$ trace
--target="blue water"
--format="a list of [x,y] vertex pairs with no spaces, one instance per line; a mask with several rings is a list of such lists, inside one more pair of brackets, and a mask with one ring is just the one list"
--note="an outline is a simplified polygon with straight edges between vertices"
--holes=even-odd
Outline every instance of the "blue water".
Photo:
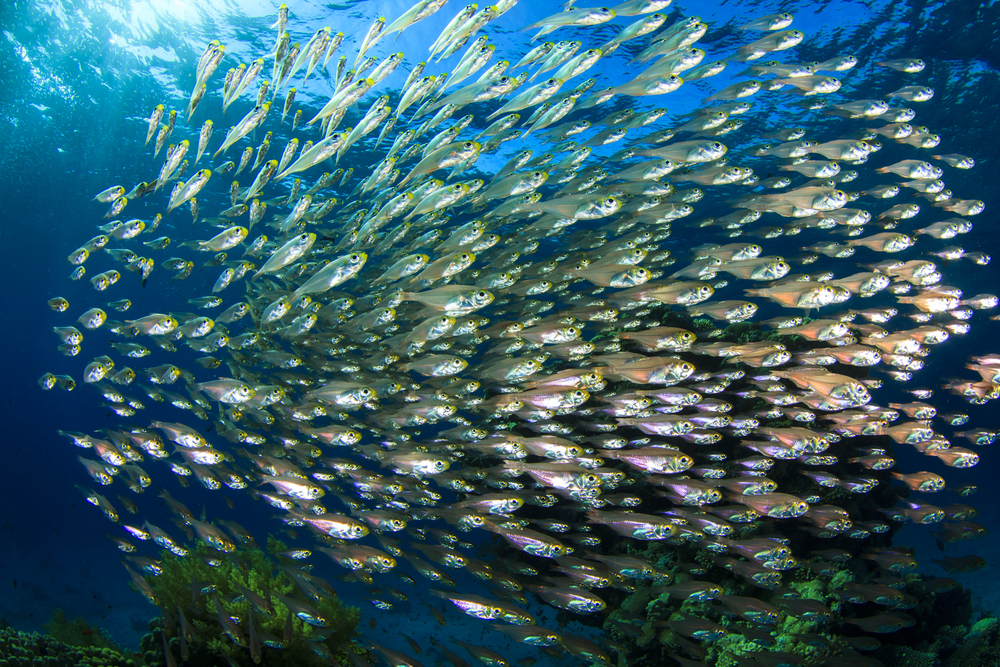
[[[117,423],[81,378],[83,364],[106,351],[107,332],[89,333],[80,357],[60,356],[50,327],[69,324],[83,309],[114,299],[132,299],[131,313],[188,311],[187,298],[208,294],[217,272],[197,271],[187,281],[172,283],[166,270],[156,270],[145,289],[131,272],[104,295],[93,291],[87,279],[69,283],[66,255],[94,234],[106,207],[90,199],[110,185],[151,179],[162,162],[143,146],[149,112],[157,103],[179,110],[176,132],[193,141],[204,119],[217,120],[210,152],[253,101],[247,92],[221,120],[221,85],[227,69],[270,52],[276,4],[264,1],[28,2],[21,0],[0,7],[0,273],[3,289],[3,424],[0,471],[0,612],[17,629],[37,630],[57,606],[107,629],[124,646],[136,646],[155,610],[131,589],[114,547],[104,536],[117,530],[72,487],[91,484],[75,457],[81,452],[55,433],[57,429],[92,433]],[[920,83],[935,89],[933,101],[913,104],[919,123],[943,138],[935,153],[960,153],[977,159],[972,171],[946,169],[945,181],[958,197],[985,201],[986,213],[972,218],[974,231],[953,241],[968,250],[1000,255],[992,227],[1000,196],[995,184],[1000,146],[1000,54],[992,33],[1000,24],[1000,7],[972,2],[678,2],[664,10],[667,25],[696,14],[711,27],[699,44],[713,61],[759,35],[734,28],[760,15],[788,10],[807,37],[800,46],[775,56],[783,62],[809,62],[854,53],[862,64],[842,75],[841,99],[876,97],[901,86]],[[973,589],[980,612],[1000,612],[1000,593],[993,574],[1000,555],[994,451],[979,447],[980,466],[969,470],[949,469],[906,446],[897,446],[898,470],[932,470],[945,475],[950,485],[977,484],[980,494],[964,500],[979,510],[976,520],[991,532],[985,539],[948,545],[946,555],[982,554],[989,568],[973,574],[948,574],[930,562],[941,554],[924,526],[906,525],[894,542],[915,546],[922,573],[952,577]],[[359,42],[376,15],[393,20],[409,7],[404,2],[291,2],[288,28],[301,43],[326,24],[347,35],[328,71],[297,88],[296,106],[307,120],[330,98],[332,69],[341,53],[353,60]],[[962,367],[969,355],[996,352],[1000,326],[981,311],[974,316],[972,332],[934,348],[925,368],[906,386],[890,382],[875,395],[879,404],[914,400],[900,390],[917,385],[937,390],[931,402],[941,412],[968,411],[969,427],[1000,428],[993,405],[971,406],[940,388],[946,378],[975,376]],[[182,490],[165,469],[151,465],[155,486],[167,488],[196,512],[238,520],[259,538],[281,528],[259,502],[227,490],[235,508],[195,484]],[[384,613],[365,603],[361,587],[340,586],[342,600],[363,606],[365,635],[396,650],[409,650],[394,629],[407,628],[429,650],[426,638],[435,632],[413,588],[410,602]],[[383,89],[397,91],[413,64],[461,6],[453,1],[432,17],[375,47],[369,55],[407,54],[405,63],[353,110],[341,126],[350,127]],[[671,127],[680,116],[702,106],[703,97],[733,82],[745,66],[732,62],[724,73],[660,98],[615,98],[610,105],[571,116],[597,120],[616,109],[668,107],[670,113],[649,130]],[[752,144],[765,130],[817,122],[815,114],[791,107],[791,95],[755,95],[744,128],[722,140],[730,146]],[[559,10],[557,2],[522,2],[484,30],[500,56],[514,64],[531,46],[521,28]],[[189,124],[182,117],[199,55],[212,38],[226,44],[226,56]],[[995,263],[981,268],[963,260],[944,269],[945,283],[961,287],[968,296],[999,290]],[[629,80],[643,68],[624,62],[647,43],[648,37],[628,43],[585,75],[597,77],[596,90]],[[512,660],[534,654],[525,647],[482,636],[482,625],[449,610],[449,631],[504,652]],[[560,30],[544,39],[579,39],[596,47],[635,18],[619,18],[598,28]],[[463,178],[486,177],[524,145],[540,150],[544,144],[532,139],[504,144],[500,154],[484,155]],[[388,143],[371,152],[374,133],[347,155],[356,175],[345,195],[380,157]],[[718,228],[686,228],[679,222],[666,248],[679,249],[719,239]],[[72,394],[39,391],[36,380],[43,372],[72,375],[80,384]],[[185,206],[155,232],[178,240],[208,237],[192,233]],[[928,69],[912,76],[873,66],[875,61],[901,57],[922,58]],[[705,188],[709,193],[689,221],[724,212],[730,191]],[[264,128],[276,131],[268,158],[279,158],[291,125],[277,126],[283,91]],[[834,265],[840,276],[863,270],[852,265],[886,258],[861,251],[856,258],[813,264],[803,273]],[[168,512],[149,491],[141,500],[145,519],[171,529]],[[807,233],[767,243],[766,254],[796,255]],[[129,424],[153,419],[185,420],[154,404]],[[228,205],[228,195],[216,185],[214,194],[199,196],[204,210]],[[45,301],[60,294],[73,304],[68,314],[52,313]],[[123,216],[152,217],[153,205],[141,202]],[[128,364],[136,368],[177,361],[162,355]],[[423,75],[441,72],[458,62],[457,54],[442,64],[429,64]],[[253,143],[239,142],[215,166],[259,142],[261,131]],[[478,114],[472,128],[485,128],[483,105],[458,112]],[[567,631],[600,637],[598,629],[571,623]],[[788,312],[763,303],[759,320]],[[742,298],[734,282],[715,298]],[[534,601],[530,611],[553,618],[553,609]],[[320,168],[301,174],[304,186],[313,183]],[[333,578],[343,572],[325,562],[320,567]],[[830,128],[858,128],[831,117]],[[886,139],[884,153],[906,153]],[[106,495],[113,501],[125,488],[116,484]],[[175,246],[158,257],[185,256]],[[378,630],[368,630],[369,617],[378,618]],[[299,127],[300,141],[315,136]],[[905,258],[924,257],[920,246]],[[733,163],[756,166],[745,157]]]

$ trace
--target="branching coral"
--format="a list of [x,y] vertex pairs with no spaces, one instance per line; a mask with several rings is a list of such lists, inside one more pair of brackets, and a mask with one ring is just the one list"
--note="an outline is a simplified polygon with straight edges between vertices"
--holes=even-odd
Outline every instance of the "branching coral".
[[[291,612],[281,598],[296,598],[296,584],[285,568],[259,549],[246,549],[225,557],[202,544],[184,559],[167,552],[162,553],[162,574],[149,580],[161,606],[170,619],[166,629],[175,658],[180,656],[178,621],[178,610],[183,612],[195,635],[188,643],[186,665],[219,665],[225,662],[248,667],[254,664],[249,648],[239,646],[223,634],[215,600],[242,632],[244,640],[249,637],[249,621],[252,612],[256,633],[262,644],[260,665],[328,665],[331,659],[344,660],[348,652],[356,650],[351,641],[357,634],[360,610],[343,605],[332,591],[316,591],[316,599],[304,600],[325,623],[320,627],[308,624]],[[164,664],[162,627],[144,638],[142,647],[147,662]],[[287,547],[276,540],[270,540],[269,547],[272,552],[286,551]],[[246,591],[269,604],[269,610],[254,605]],[[272,648],[267,645],[269,638],[283,642],[284,648]]]

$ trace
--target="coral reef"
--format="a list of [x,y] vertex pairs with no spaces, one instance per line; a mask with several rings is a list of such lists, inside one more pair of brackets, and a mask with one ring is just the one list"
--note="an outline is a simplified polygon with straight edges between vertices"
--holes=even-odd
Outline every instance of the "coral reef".
[[989,665],[1000,665],[1000,619],[993,617],[988,617],[980,620],[973,625],[966,634],[959,639],[954,651],[943,663],[943,667],[977,667]]
[[67,618],[64,609],[58,608],[53,613],[50,621],[43,625],[46,635],[57,641],[70,646],[104,649],[111,649],[118,652],[123,652],[122,647],[111,639],[106,630],[92,626],[84,618],[79,616],[71,620]]
[[[51,636],[17,631],[10,627],[4,620],[0,619],[0,667],[137,667],[143,664],[137,657],[127,656],[110,648],[85,647],[75,646],[60,641]],[[55,623],[55,613],[53,625],[64,631],[65,627]]]
[[[286,568],[259,549],[244,549],[224,556],[202,544],[183,559],[165,550],[161,556],[162,573],[149,581],[161,608],[167,617],[150,622],[150,633],[143,637],[141,647],[146,663],[152,667],[168,664],[163,652],[163,634],[165,630],[174,661],[193,667],[225,664],[245,666],[256,664],[273,666],[292,665],[304,667],[325,665],[346,659],[348,652],[364,652],[351,641],[357,634],[361,610],[341,604],[332,590],[308,589],[311,595],[296,596],[297,582]],[[307,624],[285,604],[289,598],[309,605],[321,620],[321,626]],[[243,646],[238,645],[220,631],[221,620],[217,603],[242,632]],[[260,647],[260,663],[255,663],[247,646],[251,613]],[[193,635],[181,641],[179,612],[183,613]],[[272,554],[288,550],[281,542],[271,539],[268,546]]]
[[[621,598],[603,628],[625,647],[630,666],[673,664],[668,657],[683,657],[717,667],[744,667],[775,664],[800,665],[842,664],[825,660],[857,657],[857,664],[888,667],[981,667],[1000,664],[1000,620],[988,617],[972,625],[971,591],[960,586],[940,586],[940,581],[912,574],[890,584],[913,599],[901,606],[915,621],[914,626],[890,634],[866,635],[845,621],[850,618],[872,616],[882,611],[872,604],[849,604],[842,595],[849,583],[867,584],[885,580],[884,574],[843,564],[818,577],[805,567],[792,572],[787,587],[767,591],[715,570],[707,578],[699,572],[698,562],[708,567],[713,556],[682,546],[674,552],[681,558],[668,566],[668,548],[652,542],[642,557],[661,566],[660,582],[637,582],[636,590]],[[752,596],[782,611],[781,619],[773,625],[748,623],[715,601],[700,602],[673,598],[662,585],[662,575],[668,573],[671,584],[681,584],[699,579],[721,585],[729,595]],[[817,614],[801,601],[814,601],[827,609]],[[715,640],[694,633],[718,632]],[[608,599],[615,596],[605,589]],[[857,650],[867,651],[862,658]],[[757,656],[762,660],[746,661]]]

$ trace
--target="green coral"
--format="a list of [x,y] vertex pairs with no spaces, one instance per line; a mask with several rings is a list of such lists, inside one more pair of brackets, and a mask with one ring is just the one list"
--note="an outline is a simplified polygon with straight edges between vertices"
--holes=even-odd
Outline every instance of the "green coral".
[[993,665],[1000,664],[1000,619],[993,617],[987,617],[975,623],[959,644],[956,651],[945,661],[944,667],[972,667],[980,665]]
[[760,328],[759,324],[752,322],[738,322],[726,327],[724,331],[727,338],[735,338],[740,343],[745,343],[757,341],[763,337],[763,333]]
[[826,586],[822,580],[813,578],[803,581],[792,582],[789,587],[799,594],[799,598],[816,600],[822,602],[826,602],[826,597],[825,592]]
[[626,598],[619,606],[626,614],[635,615],[646,610],[647,605],[650,601],[650,593],[647,587],[638,588],[636,592]]
[[840,570],[840,571],[832,577],[828,585],[830,590],[839,590],[845,587],[847,583],[852,583],[854,580],[854,575],[849,569]]
[[[139,658],[131,654],[127,655],[109,648],[73,646],[48,635],[21,632],[13,629],[4,621],[0,619],[0,667],[34,667],[39,664],[48,667],[137,667],[143,664]],[[53,626],[61,630],[66,628],[54,619]],[[61,620],[65,621],[64,613]]]
[[[887,664],[896,665],[905,665],[909,667],[940,667],[941,663],[936,653],[920,651],[911,647],[896,645],[884,645],[876,651],[875,656]],[[990,663],[977,663],[985,665]]]
[[755,653],[761,650],[760,646],[737,633],[733,633],[725,636],[710,645],[710,654],[715,653],[715,667],[735,667],[741,664],[741,659],[748,654]]
[[44,624],[43,628],[48,636],[57,641],[69,646],[108,649],[118,652],[122,651],[121,647],[107,637],[106,631],[91,626],[84,618],[79,616],[71,620],[67,618],[65,611],[61,608],[57,608],[53,613],[50,621]]
[[[289,610],[276,596],[296,597],[296,587],[291,577],[279,568],[279,563],[259,549],[245,549],[225,557],[202,543],[183,559],[165,550],[161,555],[163,573],[149,580],[161,608],[172,612],[181,609],[195,631],[195,639],[189,643],[189,659],[184,663],[193,667],[228,663],[246,667],[254,665],[249,650],[237,645],[221,634],[215,603],[210,595],[199,592],[213,589],[226,614],[237,620],[245,639],[248,635],[248,617],[253,610],[256,631],[279,637],[284,636]],[[278,666],[293,665],[302,667],[328,665],[330,660],[319,655],[321,651],[337,661],[345,661],[348,652],[358,652],[352,641],[358,634],[360,609],[343,605],[334,595],[322,595],[320,599],[307,601],[326,622],[325,628],[317,628],[293,617],[293,639],[282,649],[262,648],[262,665]],[[142,648],[148,659],[153,653],[158,663],[163,663],[162,630],[157,629],[143,638]],[[240,585],[272,603],[273,613],[269,616],[254,608],[245,597],[233,600],[240,592]],[[272,554],[287,550],[287,546],[272,537],[267,543]],[[178,637],[170,640],[175,659],[179,656]],[[168,638],[178,633],[175,627],[168,634]]]

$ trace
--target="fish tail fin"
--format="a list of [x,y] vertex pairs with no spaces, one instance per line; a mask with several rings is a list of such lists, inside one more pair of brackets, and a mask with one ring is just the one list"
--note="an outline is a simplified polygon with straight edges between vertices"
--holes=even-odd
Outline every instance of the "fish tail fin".
[[522,474],[525,470],[525,466],[524,462],[520,461],[513,461],[505,460],[503,464],[504,470],[522,472]]

